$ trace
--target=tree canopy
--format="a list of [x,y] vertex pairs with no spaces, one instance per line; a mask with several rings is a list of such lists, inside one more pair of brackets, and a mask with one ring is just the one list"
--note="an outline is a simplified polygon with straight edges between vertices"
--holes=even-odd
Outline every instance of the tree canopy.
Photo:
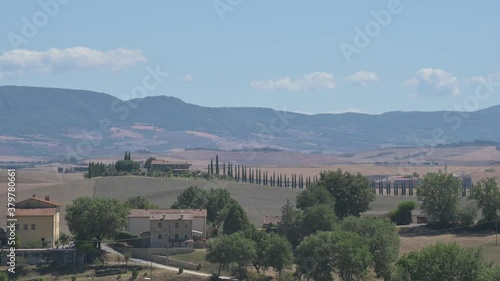
[[425,281],[438,280],[449,281],[456,280],[467,281],[488,280],[493,281],[498,279],[485,278],[490,273],[490,266],[484,262],[483,256],[480,248],[462,248],[453,243],[447,244],[439,242],[434,245],[425,248],[418,252],[411,252],[405,255],[398,261],[396,270],[393,279],[404,281]]
[[332,196],[335,202],[334,209],[336,215],[341,219],[348,216],[359,216],[360,214],[369,210],[369,204],[375,200],[375,196],[371,188],[369,179],[359,173],[353,174],[339,170],[320,173],[320,178],[317,184],[324,187]]
[[245,212],[241,206],[235,201],[228,209],[228,211],[224,219],[223,230],[223,234],[228,235],[241,231],[245,230],[250,224],[247,216]]
[[116,199],[101,198],[79,197],[66,207],[66,214],[65,218],[67,222],[69,230],[72,233],[76,240],[87,241],[95,240],[100,241],[105,238],[113,238],[116,232],[126,226],[126,220],[129,210],[126,206]]
[[339,225],[340,230],[353,232],[367,239],[370,252],[373,257],[373,267],[377,276],[387,278],[389,277],[390,269],[397,259],[399,254],[400,246],[400,240],[398,231],[395,225],[386,219],[378,218],[367,218],[347,217]]
[[483,220],[487,222],[491,222],[497,219],[497,213],[500,208],[500,191],[494,178],[488,178],[482,180],[475,185],[471,192],[470,199],[475,199],[477,203],[477,207],[482,210]]
[[144,197],[142,196],[137,196],[128,198],[125,204],[126,206],[131,209],[159,209],[159,206],[152,204]]
[[459,204],[461,188],[460,180],[451,174],[439,173],[429,173],[424,176],[422,184],[418,188],[418,198],[422,203],[421,208],[426,215],[428,222],[440,227],[446,227],[455,223],[459,212]]
[[322,281],[333,281],[333,272],[338,274],[341,280],[345,281],[358,280],[362,280],[367,276],[369,266],[372,262],[372,257],[366,239],[355,233],[343,231],[336,231],[334,232],[319,232],[312,235],[300,243],[297,249],[297,272],[302,276],[309,280]]
[[312,186],[301,192],[297,195],[296,206],[299,209],[304,210],[310,207],[321,204],[328,205],[333,209],[335,201],[335,199],[326,188],[325,186],[321,185],[312,185]]

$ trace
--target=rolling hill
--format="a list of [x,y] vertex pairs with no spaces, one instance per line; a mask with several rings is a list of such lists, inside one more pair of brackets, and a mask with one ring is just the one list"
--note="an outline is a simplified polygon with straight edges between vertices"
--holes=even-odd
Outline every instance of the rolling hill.
[[123,101],[105,93],[77,90],[11,86],[0,86],[0,149],[0,155],[16,155],[50,157],[61,155],[86,157],[120,153],[124,150],[146,150],[157,152],[180,148],[238,149],[250,147],[269,147],[284,150],[328,154],[374,149],[389,146],[416,146],[473,141],[479,139],[500,143],[500,129],[495,122],[500,119],[500,105],[463,115],[457,112],[392,112],[376,115],[353,113],[307,115],[264,108],[209,108],[186,103],[177,98],[161,96]]

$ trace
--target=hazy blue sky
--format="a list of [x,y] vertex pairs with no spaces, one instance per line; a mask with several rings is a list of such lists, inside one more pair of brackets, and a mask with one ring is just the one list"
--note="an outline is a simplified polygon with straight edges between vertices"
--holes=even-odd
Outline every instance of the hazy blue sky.
[[[330,1],[275,1],[251,0],[183,1],[70,1],[43,0],[39,1],[3,1],[0,11],[0,85],[25,85],[85,89],[103,92],[125,99],[147,95],[166,95],[178,97],[187,102],[207,106],[256,106],[310,113],[357,111],[371,113],[399,110],[420,110],[425,111],[460,108],[472,110],[500,104],[500,1]],[[161,73],[157,82],[148,75],[147,67],[169,73],[168,77]],[[487,92],[481,84],[489,81],[496,85]]]

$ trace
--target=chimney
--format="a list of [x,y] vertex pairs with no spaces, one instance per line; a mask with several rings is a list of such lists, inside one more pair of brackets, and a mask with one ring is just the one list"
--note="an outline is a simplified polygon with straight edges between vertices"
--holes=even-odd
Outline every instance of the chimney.
[[32,197],[35,198],[36,196],[36,194],[33,194]]
[[166,216],[167,215],[163,214],[163,220],[165,220]]
[[180,220],[183,220],[184,216],[182,213],[180,216]]
[[46,201],[50,201],[50,196],[46,195],[45,198]]

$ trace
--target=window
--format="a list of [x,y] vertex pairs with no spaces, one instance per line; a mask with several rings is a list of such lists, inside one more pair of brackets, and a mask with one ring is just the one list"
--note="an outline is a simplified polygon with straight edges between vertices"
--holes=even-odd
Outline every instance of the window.
[[186,222],[185,224],[185,228],[188,228],[188,224]]
[[179,239],[179,234],[175,234],[175,239]]
[[31,224],[31,230],[36,230],[36,224]]
[[162,222],[159,222],[158,224],[158,228],[161,228],[162,226]]
[[15,229],[18,230],[19,230],[19,224],[15,224]]
[[159,234],[158,237],[158,239],[162,239],[162,234]]
[[175,228],[179,228],[179,223],[177,221],[175,224]]
[[28,224],[24,224],[23,226],[23,230],[28,230]]
[[171,226],[171,224],[168,224],[169,229]]
[[188,235],[185,235],[185,239],[189,238],[188,237]]

